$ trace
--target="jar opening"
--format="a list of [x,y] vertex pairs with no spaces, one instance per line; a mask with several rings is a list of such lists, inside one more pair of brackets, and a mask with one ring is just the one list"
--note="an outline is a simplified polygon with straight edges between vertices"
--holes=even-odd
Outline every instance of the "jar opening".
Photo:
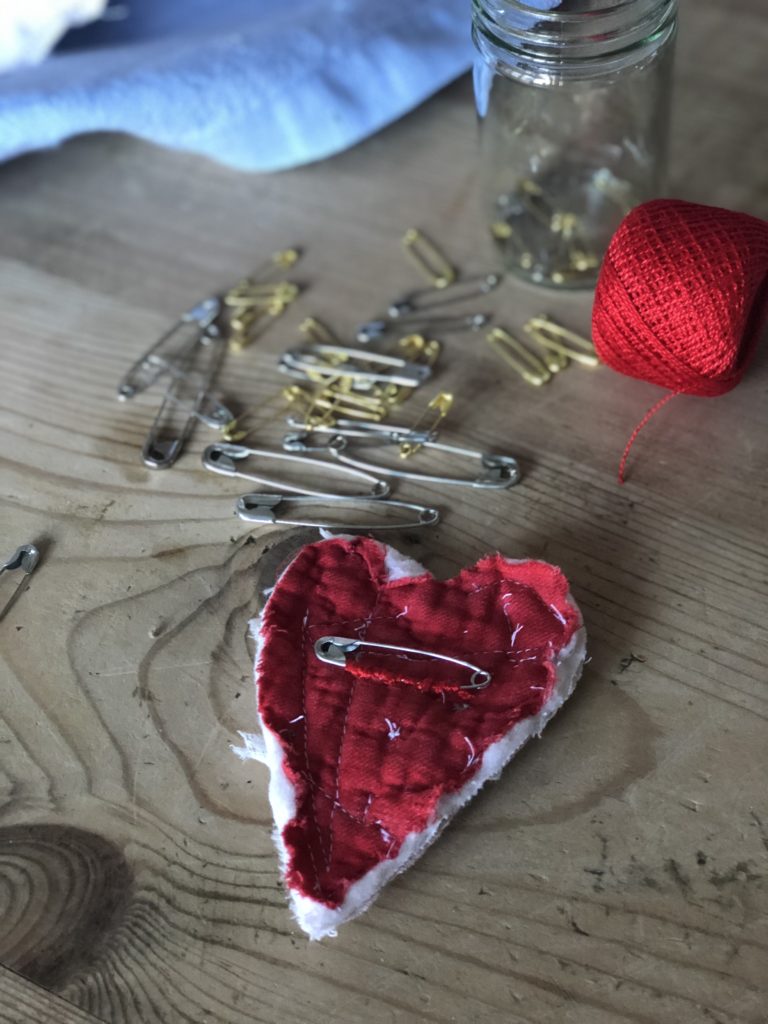
[[473,0],[473,34],[478,51],[489,61],[520,67],[526,77],[549,82],[553,78],[604,72],[644,60],[674,35],[678,0],[526,0]]

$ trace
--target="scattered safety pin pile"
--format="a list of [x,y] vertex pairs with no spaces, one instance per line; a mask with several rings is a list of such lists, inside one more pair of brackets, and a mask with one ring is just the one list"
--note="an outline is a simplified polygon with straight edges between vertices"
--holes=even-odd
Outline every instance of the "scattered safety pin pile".
[[[502,279],[494,272],[463,279],[434,243],[415,228],[402,237],[403,250],[428,283],[385,304],[386,312],[357,328],[357,346],[341,342],[330,328],[312,316],[300,324],[301,343],[282,352],[277,369],[294,381],[258,408],[237,416],[212,390],[227,349],[240,351],[254,340],[299,296],[299,284],[278,278],[299,260],[298,249],[282,250],[223,295],[210,297],[191,309],[132,366],[119,385],[119,398],[128,400],[163,379],[167,387],[141,457],[152,468],[167,468],[177,459],[197,421],[219,431],[219,439],[204,450],[202,461],[208,471],[258,484],[263,490],[239,497],[235,513],[251,524],[307,525],[349,529],[385,529],[432,525],[440,519],[436,508],[390,499],[391,486],[398,480],[481,489],[508,489],[520,480],[520,469],[513,456],[475,450],[438,440],[438,431],[454,403],[451,393],[439,392],[409,427],[387,423],[390,415],[432,377],[442,348],[431,332],[478,330],[491,322],[492,312],[451,315],[443,307],[492,294]],[[572,361],[593,367],[598,362],[590,342],[542,315],[525,323],[526,345],[502,327],[491,328],[487,342],[528,383],[539,387]],[[265,410],[277,401],[288,409],[288,431],[279,450],[265,448],[252,438],[264,428]],[[471,468],[446,474],[421,465],[431,453],[463,459]],[[328,522],[335,514],[343,520],[360,513],[361,522]],[[358,489],[342,494],[335,488],[344,482]],[[275,463],[282,467],[275,476],[267,467]],[[368,459],[371,449],[382,458]],[[409,464],[419,452],[418,465]]]
[[219,432],[234,420],[234,413],[212,391],[227,350],[240,351],[263,333],[299,294],[298,284],[283,280],[271,280],[276,273],[294,265],[301,255],[297,249],[287,249],[276,253],[250,277],[241,281],[221,297],[209,297],[182,315],[177,323],[154,344],[131,366],[118,385],[118,397],[125,402],[160,382],[166,383],[166,389],[142,450],[142,459],[149,468],[162,469],[172,466],[181,453],[197,421]]
[[600,364],[592,342],[545,316],[530,318],[523,326],[528,341],[528,345],[504,328],[494,326],[485,338],[493,350],[527,383],[536,387],[543,385],[568,366],[570,361],[593,369]]

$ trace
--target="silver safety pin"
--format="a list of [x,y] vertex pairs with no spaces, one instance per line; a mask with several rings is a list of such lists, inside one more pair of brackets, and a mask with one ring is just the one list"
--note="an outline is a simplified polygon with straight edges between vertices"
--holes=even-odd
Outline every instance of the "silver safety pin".
[[460,687],[464,690],[483,690],[491,683],[491,673],[471,663],[445,654],[416,648],[336,636],[322,636],[315,642],[314,651],[318,659],[325,663],[345,668],[348,655],[358,652],[362,647],[399,653],[419,655],[463,667],[471,671],[470,682]]
[[[333,424],[309,424],[299,417],[289,415],[286,419],[287,426],[297,434],[304,434],[319,433],[362,438],[374,438],[377,443],[398,443],[402,441],[413,440],[417,437],[429,433],[435,436],[434,432],[421,431],[411,428],[381,422],[360,420],[353,420],[341,417],[335,420]],[[381,442],[382,437],[387,442]]]
[[[203,301],[183,314],[175,324],[131,366],[118,385],[118,399],[125,400],[132,398],[154,384],[156,380],[186,358],[189,352],[213,325],[221,310],[221,301],[213,296]],[[211,332],[211,337],[215,337],[215,332]]]
[[[330,530],[366,530],[408,529],[436,524],[440,518],[439,511],[435,508],[383,498],[361,498],[341,495],[333,496],[327,495],[322,498],[307,495],[291,496],[257,493],[241,496],[236,503],[236,514],[245,521],[256,524],[302,526]],[[416,513],[416,519],[387,522],[380,519],[365,523],[330,522],[306,517],[298,518],[289,510],[293,504],[324,503],[332,502],[337,509],[348,508],[355,510],[361,506],[366,506],[380,515],[405,510]]]
[[[200,340],[190,349],[182,363],[178,365],[163,399],[142,450],[142,460],[149,469],[165,469],[173,465],[183,450],[197,420],[201,420],[217,430],[233,420],[231,411],[211,396],[209,389],[222,363],[227,350],[226,341],[217,333],[215,326],[207,328],[206,341]],[[184,416],[183,423],[179,421],[179,412]]]
[[356,428],[339,427],[338,423],[334,425],[325,425],[292,431],[284,436],[282,444],[283,449],[288,452],[318,452],[327,453],[329,449],[328,439],[313,443],[313,434],[322,434],[354,439],[357,445],[369,447],[378,447],[387,445],[408,443],[423,446],[438,436],[433,432],[412,430],[379,424],[380,430],[372,431]]
[[381,339],[386,333],[394,328],[428,327],[436,333],[445,332],[475,331],[487,325],[491,319],[491,314],[480,313],[451,316],[438,316],[430,315],[426,312],[394,317],[390,316],[372,320],[359,326],[355,335],[357,342],[366,344]]
[[424,449],[440,451],[477,460],[481,463],[483,471],[476,478],[459,478],[423,473],[370,463],[347,454],[349,439],[337,433],[328,442],[327,449],[342,463],[369,472],[431,483],[436,483],[485,489],[506,489],[518,483],[521,476],[517,460],[510,456],[489,453],[447,444],[432,440],[425,440],[420,443]]
[[224,475],[252,481],[273,489],[277,492],[285,491],[289,493],[324,498],[347,497],[330,492],[318,490],[302,485],[294,485],[275,480],[260,473],[247,473],[238,468],[238,463],[249,458],[264,459],[277,459],[296,465],[323,469],[343,474],[370,484],[370,492],[347,496],[362,498],[384,498],[390,493],[390,487],[386,482],[371,474],[353,467],[341,466],[330,462],[277,451],[250,448],[242,445],[232,444],[215,444],[206,448],[201,459],[206,469]]
[[501,283],[501,276],[492,272],[457,281],[443,288],[432,287],[413,291],[392,302],[387,309],[387,318],[398,319],[413,313],[422,313],[446,305],[462,302],[480,295],[487,295]]
[[[303,349],[289,350],[283,354],[278,364],[280,371],[302,379],[332,379],[343,377],[354,381],[368,383],[383,383],[407,387],[417,387],[431,376],[431,368],[426,364],[414,363],[399,357],[343,346],[316,344]],[[330,360],[341,356],[345,361],[335,363]]]
[[28,576],[33,572],[40,560],[40,551],[34,544],[29,543],[21,546],[0,566],[0,574],[21,570],[23,574],[21,579],[0,611],[0,620],[8,612],[20,594]]

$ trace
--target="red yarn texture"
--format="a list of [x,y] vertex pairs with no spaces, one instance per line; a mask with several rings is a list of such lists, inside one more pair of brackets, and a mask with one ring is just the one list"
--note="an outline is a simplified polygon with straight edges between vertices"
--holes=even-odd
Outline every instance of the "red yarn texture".
[[[440,795],[458,790],[477,772],[484,750],[520,720],[537,713],[550,694],[556,678],[554,659],[580,626],[580,616],[568,599],[568,582],[556,567],[533,561],[513,564],[496,554],[445,582],[427,575],[389,582],[385,546],[366,538],[324,541],[305,547],[280,578],[266,606],[261,626],[262,646],[257,668],[259,708],[263,723],[282,744],[288,777],[295,788],[297,811],[282,833],[288,853],[287,882],[293,889],[332,908],[340,906],[350,885],[383,860],[396,857],[407,834],[421,831],[432,821]],[[314,653],[314,642],[323,635],[345,636],[439,652],[466,660],[493,674],[486,690],[447,694],[447,682],[469,671],[417,656],[364,653],[348,656],[349,670],[321,662]]]
[[601,360],[619,372],[687,395],[714,396],[727,392],[739,382],[754,351],[768,312],[768,223],[741,213],[675,200],[656,200],[637,207],[625,218],[610,243],[598,281],[593,311],[593,340]]

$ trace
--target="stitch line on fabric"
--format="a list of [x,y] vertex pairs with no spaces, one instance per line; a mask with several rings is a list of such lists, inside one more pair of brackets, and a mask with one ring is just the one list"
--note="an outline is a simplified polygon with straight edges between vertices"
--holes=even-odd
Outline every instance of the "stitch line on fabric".
[[[340,804],[340,769],[349,715],[356,687],[357,679],[353,676],[351,680],[348,698],[344,716],[338,753],[335,765],[335,798],[332,805],[328,829],[329,833],[329,840],[327,858],[327,870],[330,870],[333,846],[333,819],[336,806]],[[375,616],[376,611],[383,588],[378,588],[376,593],[372,609],[369,615],[357,629],[363,631],[360,640],[365,639],[369,627]],[[371,583],[377,583],[365,561],[359,552],[353,551],[363,563]]]
[[[300,655],[302,667],[300,685],[304,727],[304,752],[307,774],[310,775],[308,726],[306,700],[306,668],[307,664],[306,651],[308,611],[306,611],[302,629],[302,642]],[[314,794],[310,786],[309,799],[310,815],[319,846],[322,847],[321,835],[314,804]],[[315,872],[314,890],[319,893],[321,889],[320,874],[313,850],[313,845],[310,840],[307,845],[312,865]]]
[[354,822],[364,827],[373,828],[378,832],[378,827],[349,811],[340,801],[336,801],[332,794],[329,793],[310,776],[302,772],[300,773],[307,783],[321,795],[328,800],[331,804],[336,806],[341,813]]

